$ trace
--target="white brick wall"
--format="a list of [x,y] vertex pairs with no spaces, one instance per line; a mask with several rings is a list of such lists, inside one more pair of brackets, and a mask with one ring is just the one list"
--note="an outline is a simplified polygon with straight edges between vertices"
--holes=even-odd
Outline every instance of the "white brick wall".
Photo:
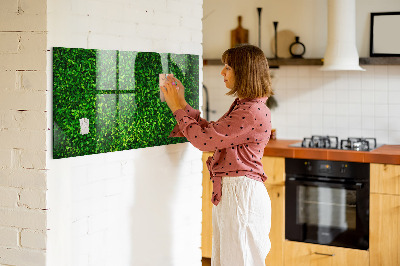
[[46,1],[5,0],[0,3],[0,130],[0,265],[45,265],[45,248],[47,223],[46,200],[46,132],[47,128],[46,115],[46,46],[47,41],[46,24]]
[[19,243],[19,230],[15,228],[0,227],[0,247],[12,247],[17,248]]
[[15,188],[5,187],[0,187],[0,207],[13,208],[17,207],[17,205],[19,198],[19,193],[18,195],[19,190]]
[[33,230],[23,229],[21,232],[21,246],[26,248],[35,249],[39,249],[43,250],[46,249],[46,234],[45,236],[46,231]]
[[[127,265],[201,265],[201,182],[202,178],[201,153],[186,143],[181,144],[55,160],[51,158],[51,152],[47,153],[48,183],[47,203],[48,217],[47,264],[60,266],[81,265]],[[202,0],[104,0],[100,1],[78,0],[48,0],[48,49],[57,46],[120,50],[183,53],[188,53],[202,55]],[[48,127],[51,128],[51,99],[50,94],[47,100]],[[51,54],[49,52],[47,76],[51,77]],[[51,132],[47,132],[47,143],[51,150]],[[47,78],[48,87],[51,88],[51,79]]]
[[17,249],[0,247],[0,256],[2,260],[2,264],[7,266],[10,265],[45,265],[46,261],[45,260],[45,252],[41,250],[37,250],[22,248]]
[[53,0],[47,1],[5,0],[0,3],[0,191],[0,265],[9,265],[199,265],[201,257],[200,246],[201,197],[201,153],[188,144],[182,144],[59,160],[51,160],[51,96],[47,92],[51,86],[51,51],[52,46],[200,54],[202,53],[201,36],[202,0],[103,1]]

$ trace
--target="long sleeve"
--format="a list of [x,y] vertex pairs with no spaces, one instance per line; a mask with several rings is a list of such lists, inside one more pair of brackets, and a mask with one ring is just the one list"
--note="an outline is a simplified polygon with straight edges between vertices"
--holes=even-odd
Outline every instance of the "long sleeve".
[[[249,142],[253,142],[256,140],[252,131],[255,132],[255,126],[257,122],[254,116],[247,107],[246,109],[238,108],[233,110],[230,114],[222,118],[217,122],[210,123],[206,126],[203,126],[195,119],[187,114],[182,108],[174,112],[174,116],[178,122],[180,132],[191,142],[193,146],[194,146],[202,151],[207,151],[232,147]],[[262,122],[259,126],[263,127]]]
[[[184,110],[185,114],[192,118],[199,123],[200,126],[205,127],[209,125],[209,122],[206,120],[200,117],[200,111],[193,108],[188,104],[187,104]],[[179,124],[176,124],[169,136],[170,137],[186,137],[182,133],[179,128]]]

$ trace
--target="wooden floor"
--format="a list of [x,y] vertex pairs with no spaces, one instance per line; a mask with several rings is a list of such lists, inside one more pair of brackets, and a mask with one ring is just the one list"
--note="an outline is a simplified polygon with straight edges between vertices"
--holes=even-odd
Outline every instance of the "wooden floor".
[[204,258],[203,256],[202,261],[202,266],[211,266],[211,259],[209,258]]

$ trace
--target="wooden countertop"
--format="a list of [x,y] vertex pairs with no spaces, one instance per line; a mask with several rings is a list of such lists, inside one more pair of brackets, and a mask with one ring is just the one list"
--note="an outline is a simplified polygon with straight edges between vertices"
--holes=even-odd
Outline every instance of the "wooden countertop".
[[384,145],[378,148],[368,152],[364,151],[338,150],[311,148],[290,147],[289,145],[302,141],[300,140],[270,140],[264,151],[264,156],[271,156],[291,158],[311,159],[322,160],[347,161],[356,162],[374,163],[395,164],[400,164],[400,145]]

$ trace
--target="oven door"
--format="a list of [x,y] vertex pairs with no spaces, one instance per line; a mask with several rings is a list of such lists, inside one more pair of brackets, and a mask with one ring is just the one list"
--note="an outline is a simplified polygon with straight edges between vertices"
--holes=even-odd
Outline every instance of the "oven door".
[[286,176],[286,203],[285,212],[286,218],[285,229],[286,239],[296,241],[360,249],[367,250],[369,245],[369,187],[368,183],[354,183],[322,181],[317,179],[312,181],[304,178]]

